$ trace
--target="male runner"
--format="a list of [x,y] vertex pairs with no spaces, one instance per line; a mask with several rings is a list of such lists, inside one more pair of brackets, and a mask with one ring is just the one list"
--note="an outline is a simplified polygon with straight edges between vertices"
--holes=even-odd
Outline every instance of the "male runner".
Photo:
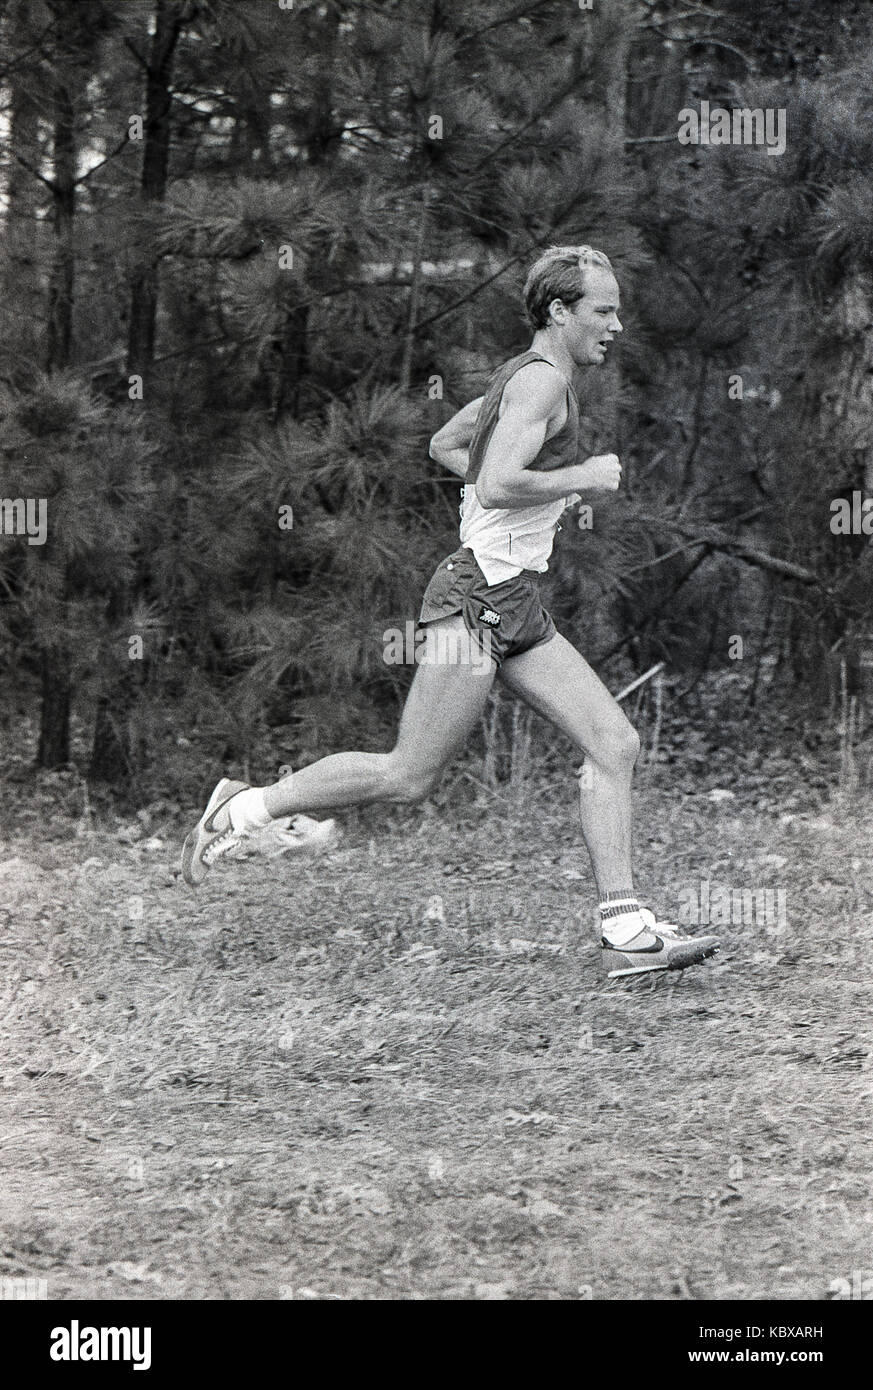
[[604,968],[611,977],[688,967],[713,954],[719,943],[715,937],[690,937],[640,906],[633,889],[631,857],[631,778],[640,745],[638,735],[612,696],[577,650],[559,633],[539,602],[538,577],[546,570],[560,515],[582,489],[617,490],[622,470],[614,453],[577,460],[579,409],[572,379],[578,369],[603,363],[610,343],[620,331],[618,285],[606,255],[585,246],[551,248],[532,265],[524,289],[525,308],[534,331],[530,348],[495,371],[483,396],[458,412],[431,440],[430,456],[465,479],[459,549],[442,562],[425,592],[419,621],[426,629],[426,657],[417,669],[400,722],[396,745],[390,753],[345,752],[328,756],[264,788],[222,778],[183,848],[182,872],[196,886],[216,860],[278,818],[382,800],[416,802],[426,798],[479,719],[496,676],[567,735],[585,755],[580,788],[582,830],[599,890]]

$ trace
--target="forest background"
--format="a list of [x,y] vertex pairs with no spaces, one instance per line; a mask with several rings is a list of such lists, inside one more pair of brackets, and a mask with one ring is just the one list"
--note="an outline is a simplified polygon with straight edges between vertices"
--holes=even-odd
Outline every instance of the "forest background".
[[[412,669],[385,661],[385,631],[414,620],[430,570],[456,543],[458,481],[427,458],[427,438],[528,340],[518,298],[526,267],[547,244],[587,242],[607,251],[621,280],[625,332],[613,365],[584,379],[585,451],[617,451],[626,471],[621,495],[593,497],[590,529],[566,518],[548,580],[548,601],[561,627],[614,688],[663,659],[667,681],[645,688],[636,714],[679,730],[698,722],[707,741],[827,751],[833,771],[862,785],[870,777],[873,556],[860,505],[873,491],[873,84],[873,24],[863,2],[722,0],[716,7],[673,0],[462,0],[244,0],[6,0],[0,7],[0,494],[0,622],[5,743],[38,769],[66,769],[80,783],[134,806],[161,797],[197,800],[219,764],[262,780],[338,746],[388,746]],[[785,112],[787,146],[680,144],[680,112],[702,103]],[[520,749],[546,751],[545,732],[496,697],[471,759],[489,786],[513,776]],[[46,499],[45,543],[26,537],[16,498]],[[854,524],[834,523],[838,498],[855,505]]]

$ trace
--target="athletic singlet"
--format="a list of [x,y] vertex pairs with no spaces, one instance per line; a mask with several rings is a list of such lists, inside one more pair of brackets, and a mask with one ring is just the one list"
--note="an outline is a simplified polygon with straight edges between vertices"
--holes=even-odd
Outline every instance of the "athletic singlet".
[[[490,378],[479,412],[469,450],[469,465],[465,480],[461,510],[460,541],[471,550],[489,585],[493,585],[518,575],[523,570],[546,572],[559,518],[568,505],[579,498],[577,494],[547,502],[512,508],[483,508],[477,498],[475,485],[498,418],[501,399],[506,384],[517,371],[533,361],[549,361],[532,349],[504,363]],[[578,401],[571,385],[567,383],[567,420],[560,430],[544,444],[529,468],[536,471],[549,471],[577,463],[579,425]]]

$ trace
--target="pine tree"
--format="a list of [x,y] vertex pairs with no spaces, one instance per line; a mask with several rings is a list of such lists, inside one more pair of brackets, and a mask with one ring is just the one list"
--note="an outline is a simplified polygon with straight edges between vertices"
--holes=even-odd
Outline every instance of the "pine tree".
[[[74,700],[94,726],[91,772],[117,787],[148,772],[183,727],[237,765],[258,758],[278,727],[290,758],[357,735],[376,737],[401,702],[411,673],[382,661],[382,632],[413,617],[431,566],[456,540],[457,485],[426,459],[426,440],[450,411],[480,393],[491,369],[528,342],[518,297],[526,267],[544,244],[585,241],[605,248],[619,272],[629,329],[614,368],[585,377],[583,449],[617,449],[625,462],[626,496],[597,500],[593,533],[566,526],[550,578],[554,609],[593,658],[666,654],[690,676],[720,660],[730,631],[789,631],[796,653],[855,640],[870,586],[866,548],[821,529],[836,470],[843,490],[870,485],[866,439],[869,212],[866,88],[842,45],[865,34],[863,7],[851,5],[846,29],[810,1],[761,14],[745,0],[727,0],[719,9],[631,0],[587,11],[561,0],[526,4],[449,0],[279,5],[161,0],[12,4],[0,16],[11,57],[3,93],[10,124],[1,269],[19,342],[0,345],[9,487],[44,491],[67,530],[41,549],[4,535],[2,620],[30,671],[43,664],[45,760],[67,757],[67,709]],[[704,98],[788,106],[792,138],[781,160],[757,150],[687,150],[675,140],[678,111]],[[104,559],[91,543],[84,497],[88,489],[109,488]],[[121,486],[116,440],[128,451],[132,485]],[[792,65],[777,25],[796,23]],[[142,661],[128,661],[128,640],[144,636]],[[769,586],[797,585],[789,609]],[[749,388],[741,404],[727,394],[735,376]],[[191,793],[202,775],[192,753]]]
[[[112,26],[111,15],[99,0],[73,6],[68,0],[46,0],[32,7],[13,6],[6,20],[15,85],[27,89],[28,83],[41,82],[40,96],[50,134],[44,150],[35,149],[35,128],[28,104],[36,98],[22,91],[17,100],[18,119],[13,133],[28,148],[11,147],[17,169],[14,190],[22,169],[47,191],[51,238],[48,249],[48,283],[41,365],[47,373],[67,373],[73,359],[78,138],[76,116],[82,105],[95,47]],[[69,756],[70,678],[71,654],[66,630],[68,606],[72,598],[68,574],[48,561],[51,620],[43,629],[40,648],[42,703],[38,764],[47,768],[66,762]],[[10,209],[12,256],[20,250],[20,217],[30,218],[34,201],[19,190]],[[43,162],[50,168],[50,174],[42,171]],[[44,553],[54,555],[54,545]]]

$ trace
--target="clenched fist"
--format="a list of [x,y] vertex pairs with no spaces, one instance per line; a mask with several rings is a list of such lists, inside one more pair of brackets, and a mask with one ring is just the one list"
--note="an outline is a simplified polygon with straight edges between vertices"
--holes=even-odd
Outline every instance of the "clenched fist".
[[612,492],[620,487],[622,470],[618,456],[611,453],[590,457],[582,464],[581,475],[583,479],[582,487]]

